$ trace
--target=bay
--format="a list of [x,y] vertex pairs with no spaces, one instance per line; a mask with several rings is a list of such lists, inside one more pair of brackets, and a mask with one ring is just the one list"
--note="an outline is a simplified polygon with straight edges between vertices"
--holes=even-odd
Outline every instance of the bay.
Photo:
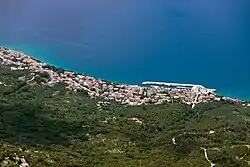
[[156,81],[190,83],[194,83],[217,89],[222,95],[250,100],[250,10],[250,1],[246,0],[159,0],[75,0],[67,1],[55,0],[51,1],[47,0],[40,1],[28,0],[2,0],[0,8],[0,44],[26,53],[34,57],[55,65],[104,79],[129,84],[139,84],[144,81]]

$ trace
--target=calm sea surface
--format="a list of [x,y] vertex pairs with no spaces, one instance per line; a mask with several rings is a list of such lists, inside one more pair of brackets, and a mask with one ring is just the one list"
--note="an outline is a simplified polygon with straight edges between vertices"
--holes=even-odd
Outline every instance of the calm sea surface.
[[47,62],[62,67],[102,78],[108,80],[131,84],[139,84],[143,81],[157,81],[191,83],[201,84],[216,89],[224,95],[250,100],[250,0],[244,0],[69,0],[1,0],[0,11],[0,44],[22,51]]

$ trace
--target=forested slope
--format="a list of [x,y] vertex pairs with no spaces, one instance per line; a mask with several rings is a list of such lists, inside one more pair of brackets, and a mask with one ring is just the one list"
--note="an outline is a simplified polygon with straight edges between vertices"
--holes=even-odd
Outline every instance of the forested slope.
[[250,137],[250,108],[228,101],[223,101],[197,105],[194,109],[187,105],[175,102],[156,106],[128,106],[113,102],[105,102],[101,99],[90,99],[85,92],[74,92],[66,90],[61,83],[52,88],[39,86],[39,81],[44,78],[36,78],[31,81],[32,77],[28,71],[12,71],[7,67],[1,65],[0,74],[0,161],[2,166],[17,166],[19,162],[16,157],[24,156],[29,166],[89,166],[112,167],[122,166],[127,167],[154,167],[158,166],[167,167],[207,167],[211,166],[238,167],[246,167],[250,161],[250,151],[249,147]]

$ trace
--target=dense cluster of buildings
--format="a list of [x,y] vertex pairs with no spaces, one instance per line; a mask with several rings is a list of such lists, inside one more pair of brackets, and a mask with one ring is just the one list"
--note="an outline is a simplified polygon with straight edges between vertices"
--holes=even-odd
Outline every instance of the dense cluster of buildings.
[[220,100],[222,99],[211,91],[211,90],[199,85],[195,85],[189,88],[181,87],[172,87],[161,85],[152,85],[142,86],[134,85],[118,84],[106,81],[89,76],[65,70],[51,66],[45,63],[30,57],[22,53],[10,50],[7,48],[0,48],[0,63],[10,66],[11,70],[29,70],[37,76],[45,73],[49,75],[49,79],[41,83],[44,85],[52,86],[58,83],[64,83],[69,90],[78,91],[82,90],[86,91],[91,98],[103,98],[108,101],[117,101],[126,104],[134,105],[149,104],[161,104],[165,102],[180,101],[187,104],[194,105],[201,102],[206,102],[216,100]]

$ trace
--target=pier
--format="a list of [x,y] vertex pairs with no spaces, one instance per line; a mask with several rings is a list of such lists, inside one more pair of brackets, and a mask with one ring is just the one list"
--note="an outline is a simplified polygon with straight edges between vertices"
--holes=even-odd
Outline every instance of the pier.
[[196,86],[203,87],[202,85],[190,84],[173,83],[161,82],[152,82],[146,81],[141,84],[146,85],[154,85],[167,86],[172,87],[187,88],[191,88]]

